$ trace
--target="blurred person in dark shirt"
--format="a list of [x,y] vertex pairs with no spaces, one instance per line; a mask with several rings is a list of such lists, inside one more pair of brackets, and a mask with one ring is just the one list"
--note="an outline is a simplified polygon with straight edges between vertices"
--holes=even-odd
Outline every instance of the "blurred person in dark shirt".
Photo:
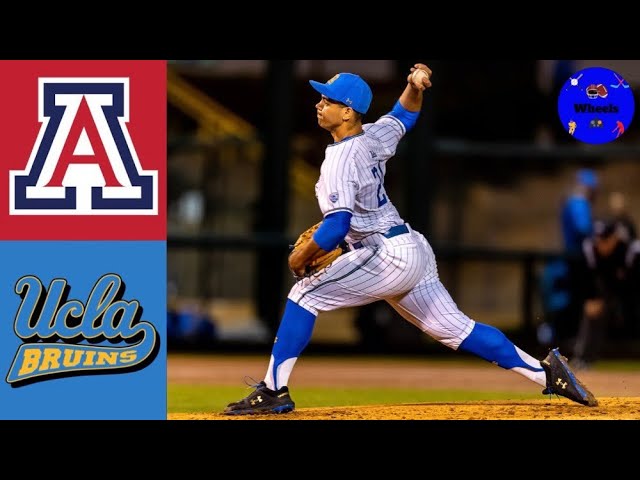
[[637,232],[635,222],[628,211],[625,196],[621,192],[615,191],[610,193],[608,205],[612,218],[616,223],[618,231],[618,235],[624,242],[629,243],[637,238]]
[[602,350],[603,345],[607,340],[628,339],[638,334],[638,302],[636,295],[640,286],[640,240],[626,242],[619,235],[618,223],[613,219],[595,221],[593,236],[584,240],[582,246],[582,254],[573,267],[572,279],[576,298],[583,303],[583,311],[574,348],[574,357],[572,361],[576,368],[582,368],[597,360]]

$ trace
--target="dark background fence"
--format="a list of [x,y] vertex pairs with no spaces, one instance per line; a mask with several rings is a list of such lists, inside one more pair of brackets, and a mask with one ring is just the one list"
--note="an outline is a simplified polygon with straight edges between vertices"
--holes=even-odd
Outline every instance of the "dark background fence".
[[[462,297],[462,309],[475,304],[464,296],[477,289],[471,264],[490,264],[485,281],[495,283],[498,294],[505,285],[514,299],[501,306],[499,299],[485,309],[488,313],[505,308],[512,321],[504,327],[525,342],[536,343],[536,329],[543,320],[539,289],[541,268],[549,261],[564,256],[559,240],[559,203],[568,190],[576,168],[593,167],[603,179],[604,191],[624,190],[633,216],[640,205],[640,193],[633,187],[640,182],[640,146],[635,127],[612,145],[580,145],[566,134],[557,120],[553,74],[546,91],[536,82],[538,62],[426,62],[434,69],[434,88],[427,95],[423,112],[415,129],[404,139],[387,173],[388,191],[404,219],[430,239],[438,260],[441,277],[454,298]],[[200,305],[225,297],[253,305],[252,316],[266,328],[263,343],[276,328],[291,279],[286,267],[287,248],[299,231],[320,219],[312,190],[328,137],[315,124],[315,94],[297,69],[302,61],[269,61],[258,74],[244,76],[208,74],[177,66],[170,72],[169,119],[169,279],[176,304],[197,300]],[[409,61],[396,59],[386,75],[370,82],[375,93],[370,122],[390,109],[401,90]],[[242,335],[227,343],[221,335],[215,348],[242,343]],[[491,268],[510,267],[508,274],[491,277]],[[353,319],[360,327],[368,322],[357,313]],[[366,316],[374,317],[376,307],[362,309]],[[317,71],[310,78],[322,79],[323,72]],[[603,199],[596,212],[605,210]],[[367,334],[359,327],[361,340]]]

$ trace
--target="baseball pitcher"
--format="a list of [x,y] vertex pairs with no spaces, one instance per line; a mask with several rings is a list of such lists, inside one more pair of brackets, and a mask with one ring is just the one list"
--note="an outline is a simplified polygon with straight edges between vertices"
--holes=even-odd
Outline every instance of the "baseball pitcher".
[[[404,134],[413,128],[420,113],[425,90],[432,87],[432,71],[425,64],[415,64],[407,78],[407,85],[390,112],[371,123],[363,124],[363,118],[369,109],[372,99],[371,87],[359,76],[351,73],[339,73],[325,83],[310,81],[311,85],[320,95],[316,108],[317,124],[331,134],[333,142],[327,146],[315,192],[324,220],[306,241],[300,241],[289,257],[289,266],[297,280],[290,292],[275,341],[265,377],[246,398],[228,405],[224,413],[234,415],[274,412],[283,413],[293,411],[295,405],[288,388],[288,380],[297,359],[310,340],[317,315],[322,312],[385,300],[403,317],[424,332],[452,349],[470,352],[505,369],[511,370],[544,387],[543,393],[561,395],[584,405],[597,406],[595,396],[579,381],[557,349],[552,349],[542,363],[518,348],[499,329],[476,322],[460,311],[439,279],[435,256],[427,240],[402,219],[385,190],[384,183],[387,166]],[[334,257],[326,266],[310,270],[307,266],[336,249],[344,240],[348,245],[348,252]]]

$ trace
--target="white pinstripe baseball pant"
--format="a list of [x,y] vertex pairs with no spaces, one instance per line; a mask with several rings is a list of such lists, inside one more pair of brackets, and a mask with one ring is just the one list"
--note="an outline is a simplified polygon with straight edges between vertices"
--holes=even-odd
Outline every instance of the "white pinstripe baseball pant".
[[423,235],[409,228],[410,232],[389,238],[379,234],[370,235],[361,241],[362,246],[343,255],[321,272],[296,283],[290,292],[288,298],[314,314],[341,308],[365,305],[378,300],[385,300],[404,318],[435,339],[455,350],[472,331],[475,322],[461,312],[439,279],[433,250]]

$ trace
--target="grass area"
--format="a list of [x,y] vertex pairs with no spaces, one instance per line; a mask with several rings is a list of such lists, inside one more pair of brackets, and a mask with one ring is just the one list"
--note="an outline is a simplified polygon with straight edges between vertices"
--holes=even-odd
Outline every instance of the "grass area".
[[593,369],[595,371],[633,371],[640,372],[640,360],[601,360],[594,364]]
[[[484,361],[470,354],[463,354],[453,353],[451,355],[433,356],[374,355],[337,355],[333,354],[321,355],[305,355],[303,361],[307,359],[336,361],[345,364],[351,361],[375,364],[410,365],[423,364],[427,366],[432,365],[439,365],[473,367],[485,367],[494,368]],[[624,359],[606,360],[602,359],[593,365],[593,371],[640,371],[640,360],[634,359]],[[168,353],[168,359],[170,363],[172,357],[190,358],[217,357],[229,359],[238,358],[265,360],[265,354],[225,354],[213,353],[209,354],[195,353]]]
[[[306,408],[336,406],[369,405],[409,403],[442,402],[456,402],[480,400],[519,400],[535,398],[540,398],[539,394],[530,394],[488,391],[442,390],[375,388],[301,388],[292,389],[292,397],[299,408]],[[226,386],[180,385],[168,385],[168,413],[217,412],[221,412],[227,404],[245,397],[252,390],[248,388]]]

